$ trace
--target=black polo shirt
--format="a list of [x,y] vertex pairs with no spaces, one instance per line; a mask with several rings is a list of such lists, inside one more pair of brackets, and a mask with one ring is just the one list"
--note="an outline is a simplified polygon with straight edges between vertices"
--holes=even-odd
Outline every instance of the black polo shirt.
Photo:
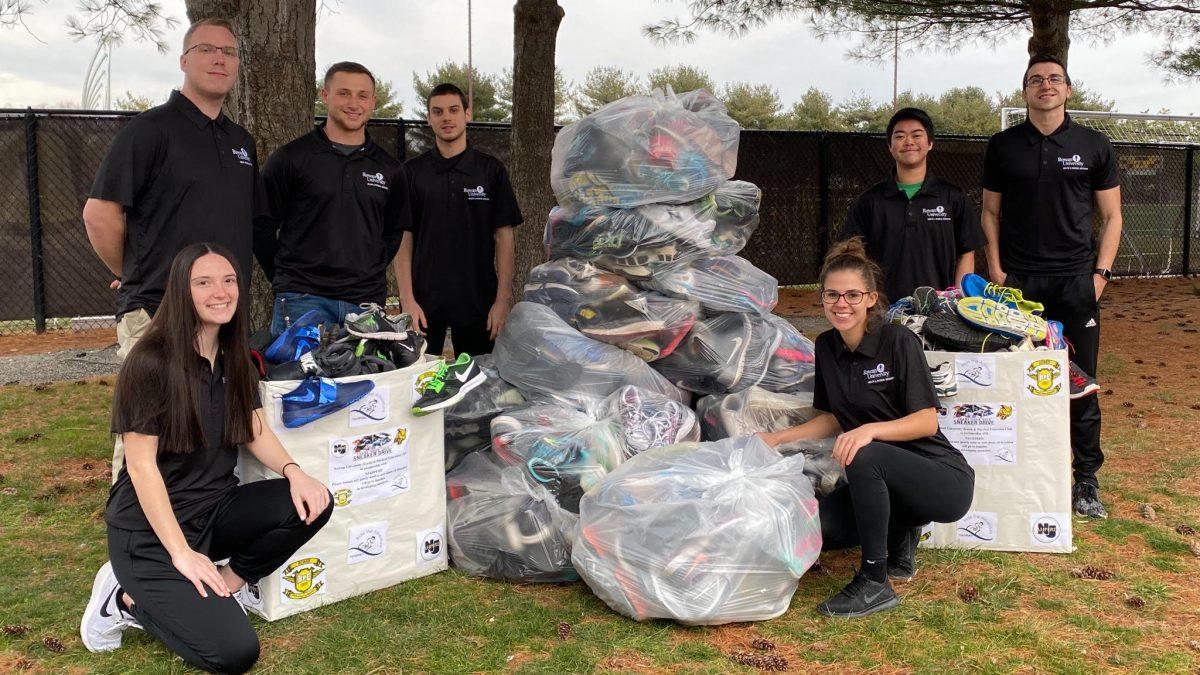
[[367,136],[365,144],[347,155],[335,147],[321,126],[272,152],[263,169],[263,180],[271,217],[256,220],[254,243],[255,254],[277,292],[308,293],[353,303],[366,302],[385,303],[387,293],[386,270],[398,250],[402,232],[410,226],[408,183],[403,165]]
[[[201,375],[195,390],[206,443],[197,441],[196,449],[188,453],[169,452],[160,448],[157,455],[157,465],[163,479],[174,514],[179,522],[187,522],[203,515],[217,503],[225,492],[239,483],[234,475],[238,454],[236,446],[223,444],[227,410],[223,368],[225,356],[220,353],[211,367],[206,359],[197,354]],[[154,436],[160,435],[160,421],[167,407],[166,357],[159,353],[158,358],[127,360],[119,378],[130,378],[139,383],[137,399],[127,401],[115,400],[110,430],[115,433],[134,432]],[[125,466],[110,490],[105,519],[107,524],[125,530],[151,530]],[[256,391],[254,405],[261,408]],[[145,371],[137,368],[140,363]]]
[[[848,350],[838,330],[830,329],[819,335],[815,345],[816,374],[813,407],[834,415],[843,430],[848,431],[869,423],[893,421],[927,408],[937,408],[939,404],[919,338],[908,329],[894,324],[882,323],[866,334],[855,351]],[[972,471],[962,454],[946,438],[939,429],[934,435],[911,441],[886,441],[888,443],[966,470]]]
[[1098,131],[1073,123],[1068,114],[1061,126],[1050,135],[1045,137],[1029,120],[993,135],[987,144],[982,182],[983,189],[1002,194],[999,239],[1001,264],[1006,271],[1049,276],[1066,276],[1091,273],[1095,266],[1096,252],[1093,230],[1094,192],[1119,186],[1119,170],[1117,156],[1108,138]]
[[891,301],[910,295],[916,287],[927,285],[940,290],[956,284],[955,273],[959,257],[983,246],[986,242],[978,218],[965,194],[952,184],[927,172],[925,180],[911,200],[898,187],[894,178],[880,182],[859,196],[849,210],[841,238],[864,237],[868,254],[884,271],[886,297]]
[[430,320],[454,325],[472,323],[485,319],[497,293],[494,233],[499,227],[520,225],[523,219],[505,167],[498,159],[471,147],[451,158],[443,158],[436,147],[406,162],[412,203],[412,233],[414,241],[412,273],[414,296]]
[[125,208],[126,226],[121,284],[117,297],[117,316],[141,307],[153,314],[161,301],[170,266],[176,253],[187,244],[210,241],[227,247],[236,256],[245,289],[251,272],[254,215],[266,211],[258,174],[255,142],[247,131],[221,114],[213,121],[178,91],[173,91],[167,102],[137,115],[120,130],[100,167],[88,196],[121,204]]

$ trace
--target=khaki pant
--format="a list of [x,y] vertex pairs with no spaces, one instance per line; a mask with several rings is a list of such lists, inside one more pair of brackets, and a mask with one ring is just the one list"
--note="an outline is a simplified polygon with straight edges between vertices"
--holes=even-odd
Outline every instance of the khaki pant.
[[[117,353],[118,357],[123,360],[129,353],[138,340],[143,336],[150,323],[151,317],[145,309],[136,309],[122,315],[118,322],[117,329],[118,348]],[[118,433],[115,438],[112,467],[112,482],[115,482],[124,462],[124,449],[122,438]]]

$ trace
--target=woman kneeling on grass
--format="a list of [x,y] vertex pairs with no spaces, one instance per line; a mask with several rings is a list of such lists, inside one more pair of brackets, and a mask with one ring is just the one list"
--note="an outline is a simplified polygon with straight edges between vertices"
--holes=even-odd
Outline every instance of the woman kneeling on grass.
[[[214,244],[193,244],[180,251],[170,269],[163,300],[147,332],[126,358],[116,384],[111,429],[123,436],[127,460],[110,492],[106,512],[110,561],[98,571],[81,626],[82,642],[93,652],[119,648],[125,628],[142,627],[190,664],[207,671],[240,673],[249,669],[259,657],[259,641],[235,595],[244,584],[269,574],[321,529],[330,517],[332,506],[329,491],[294,462],[266,423],[257,393],[257,380],[247,345],[247,308],[239,299],[238,273],[231,253]],[[259,461],[285,478],[239,485],[234,473],[239,443],[246,445]],[[229,563],[219,568],[212,561],[227,558]]]
[[882,322],[878,267],[868,258],[859,238],[835,244],[826,259],[819,279],[825,315],[834,328],[821,334],[815,344],[816,376],[813,406],[824,413],[800,426],[760,436],[772,447],[795,440],[837,437],[832,454],[846,470],[848,483],[825,497],[819,505],[825,550],[862,545],[861,569],[844,589],[819,605],[817,610],[825,615],[843,617],[863,616],[895,606],[899,601],[889,581],[889,575],[907,580],[915,574],[914,559],[921,526],[929,522],[954,522],[967,513],[973,498],[974,472],[957,449],[940,432],[937,419],[937,399],[919,338],[907,328]]

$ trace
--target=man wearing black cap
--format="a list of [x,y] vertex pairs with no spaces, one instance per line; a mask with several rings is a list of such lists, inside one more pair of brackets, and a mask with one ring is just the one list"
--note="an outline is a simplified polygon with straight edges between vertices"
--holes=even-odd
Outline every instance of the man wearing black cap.
[[[1036,56],[1030,60],[1023,78],[1023,94],[1029,111],[1027,121],[993,135],[987,144],[982,182],[983,190],[982,224],[988,239],[987,255],[990,281],[1022,290],[1025,297],[1043,303],[1045,317],[1062,322],[1064,336],[1073,349],[1070,359],[1091,377],[1096,377],[1099,346],[1099,299],[1110,277],[1122,233],[1118,160],[1110,141],[1102,133],[1074,123],[1066,111],[1072,83],[1063,63],[1053,56]],[[1097,474],[1104,458],[1100,445],[1101,412],[1097,396],[1070,400],[1074,483],[1072,501],[1077,516],[1104,518],[1108,515],[1100,500]],[[1095,214],[1100,222],[1098,245],[1093,233]]]
[[878,183],[858,197],[849,210],[841,238],[863,236],[869,256],[883,269],[886,295],[892,301],[911,294],[914,288],[925,286],[942,289],[959,284],[964,275],[974,271],[974,251],[984,245],[985,239],[970,203],[960,189],[927,171],[927,156],[933,146],[934,126],[928,115],[918,108],[903,108],[895,113],[886,127],[889,150],[895,161],[894,175]]

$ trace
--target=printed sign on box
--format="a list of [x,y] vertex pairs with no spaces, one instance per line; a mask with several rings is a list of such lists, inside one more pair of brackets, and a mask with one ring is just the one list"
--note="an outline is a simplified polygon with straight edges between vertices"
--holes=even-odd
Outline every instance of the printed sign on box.
[[939,425],[946,438],[960,451],[972,466],[991,465],[1011,466],[1017,464],[1017,408],[1015,403],[974,402],[951,403],[943,408],[939,408]]
[[995,356],[990,354],[955,354],[955,366],[958,388],[963,389],[990,388],[995,384],[996,374]]
[[335,505],[341,507],[367,503],[399,494],[409,489],[408,427],[402,426],[393,431],[378,432],[344,439],[335,439],[329,442],[329,487],[335,498]]
[[390,417],[390,386],[381,386],[374,389],[348,409],[349,428],[355,428],[387,422]]
[[381,521],[350,528],[347,552],[347,564],[355,564],[380,557],[386,553],[386,544],[388,523]]

